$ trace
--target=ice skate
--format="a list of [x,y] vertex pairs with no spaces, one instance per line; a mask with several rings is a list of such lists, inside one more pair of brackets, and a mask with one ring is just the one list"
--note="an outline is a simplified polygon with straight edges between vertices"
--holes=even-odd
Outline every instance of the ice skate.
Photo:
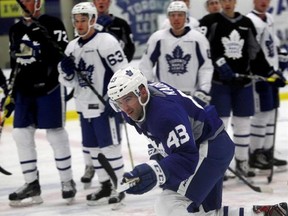
[[87,205],[92,206],[100,204],[104,200],[106,201],[107,199],[102,199],[105,198],[109,198],[112,192],[112,185],[110,181],[111,180],[104,181],[106,182],[101,183],[101,187],[100,190],[94,193],[87,195],[86,200],[87,198]]
[[252,168],[256,168],[262,170],[268,170],[272,168],[272,162],[265,154],[263,150],[259,149],[258,149],[249,155],[249,166]]
[[86,165],[84,174],[81,178],[81,181],[84,185],[84,189],[87,189],[91,187],[93,176],[94,178],[95,170],[93,166],[87,166]]
[[121,208],[123,205],[123,203],[122,202],[125,197],[125,192],[121,192],[119,193],[115,192],[108,200],[108,204],[111,204],[112,205],[111,209],[113,210],[117,210]]
[[236,159],[236,166],[235,170],[238,174],[243,176],[246,177],[255,177],[255,175],[254,171],[251,170],[248,164],[248,161],[246,160],[241,161]]
[[264,213],[264,216],[286,216],[288,215],[287,208],[287,203],[285,202],[283,202],[278,204],[272,205],[257,205],[253,206],[253,209],[254,213],[261,215]]
[[65,182],[61,182],[62,188],[62,198],[66,200],[67,202],[67,204],[71,204],[74,200],[77,190],[76,189],[76,185],[74,181],[72,180]]
[[41,195],[41,190],[38,179],[36,180],[31,183],[25,183],[23,186],[13,193],[12,192],[9,196],[10,203],[8,204],[13,207],[22,207],[34,205],[43,203],[43,201],[40,195]]

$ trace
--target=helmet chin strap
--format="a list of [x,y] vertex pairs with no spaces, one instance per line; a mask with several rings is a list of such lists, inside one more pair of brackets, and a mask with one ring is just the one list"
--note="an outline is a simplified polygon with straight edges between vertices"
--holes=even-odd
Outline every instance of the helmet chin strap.
[[142,107],[143,111],[143,116],[138,120],[134,120],[137,122],[142,122],[146,117],[146,106],[148,103],[150,99],[150,93],[148,89],[147,90],[147,98],[145,102],[143,102],[142,103],[141,98],[139,95],[138,100],[139,102]]

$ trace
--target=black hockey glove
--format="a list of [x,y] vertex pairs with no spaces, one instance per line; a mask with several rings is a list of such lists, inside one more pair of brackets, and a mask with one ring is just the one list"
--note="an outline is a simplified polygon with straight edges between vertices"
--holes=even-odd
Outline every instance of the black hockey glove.
[[41,43],[44,42],[48,42],[47,39],[47,37],[49,34],[47,30],[44,26],[40,25],[37,24],[33,22],[29,27],[28,30],[29,28],[28,34],[29,38],[33,41],[37,41]]
[[102,31],[108,26],[113,22],[111,21],[113,21],[111,16],[109,15],[102,15],[98,17],[97,20],[96,24],[96,28],[98,31]]
[[211,98],[211,96],[205,92],[201,90],[197,90],[197,92],[196,90],[193,96],[193,99],[203,107],[207,106],[208,105],[209,105]]
[[135,185],[127,190],[126,192],[129,194],[142,194],[147,192],[154,188],[155,186],[164,184],[166,181],[166,176],[160,165],[155,161],[152,160],[147,163],[144,163],[137,166],[130,172],[128,172],[124,173],[122,182],[125,183],[125,182],[129,182],[129,180],[138,178],[139,179]]
[[115,117],[116,113],[117,114],[115,110],[114,110],[110,104],[109,100],[110,102],[109,98],[106,102],[104,110],[104,113],[103,114],[109,117]]
[[288,53],[287,48],[283,46],[283,47],[280,48],[278,53],[279,61],[279,68],[282,72],[286,70],[288,67]]
[[61,68],[66,75],[71,78],[72,74],[74,77],[75,69],[75,65],[74,58],[69,56],[65,56],[67,57],[64,57],[60,63],[61,64]]
[[274,86],[279,87],[285,87],[286,85],[286,79],[283,75],[281,71],[274,71],[272,75],[268,78],[273,78],[276,80],[273,83]]
[[216,70],[217,70],[219,74],[219,78],[224,81],[228,81],[232,80],[235,76],[235,74],[228,64],[227,63],[224,57],[220,58],[216,61]]
[[1,102],[1,111],[4,111],[4,116],[7,118],[9,118],[14,110],[15,109],[15,105],[14,100],[11,96],[7,95],[9,96],[3,98]]

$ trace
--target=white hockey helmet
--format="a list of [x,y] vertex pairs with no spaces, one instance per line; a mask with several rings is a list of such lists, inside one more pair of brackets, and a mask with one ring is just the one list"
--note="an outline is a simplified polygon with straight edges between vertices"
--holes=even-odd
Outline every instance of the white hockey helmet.
[[185,12],[185,13],[187,17],[188,12],[188,8],[185,2],[181,1],[174,1],[170,3],[167,9],[167,14],[168,16],[170,12]]
[[108,85],[108,95],[112,101],[115,101],[131,92],[133,92],[139,98],[140,94],[139,86],[144,85],[148,93],[148,83],[146,78],[139,69],[133,68],[135,67],[128,66],[127,68],[121,69],[116,72],[115,73],[111,79]]
[[72,9],[71,14],[72,12],[72,21],[74,24],[74,15],[79,14],[88,14],[89,20],[89,21],[93,18],[95,17],[95,21],[96,23],[97,15],[97,11],[95,6],[94,3],[90,2],[83,2],[76,4]]

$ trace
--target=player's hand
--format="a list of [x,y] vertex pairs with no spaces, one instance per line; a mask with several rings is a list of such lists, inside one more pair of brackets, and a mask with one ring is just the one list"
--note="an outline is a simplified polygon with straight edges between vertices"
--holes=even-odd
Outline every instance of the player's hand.
[[74,58],[69,56],[65,56],[67,57],[64,57],[60,63],[62,71],[68,76],[66,77],[72,77],[70,76],[74,75],[75,71],[75,65]]
[[286,70],[288,67],[288,52],[286,48],[286,46],[285,48],[284,46],[280,48],[278,53],[279,61],[279,68],[282,72]]
[[201,90],[197,90],[197,92],[196,90],[193,96],[193,99],[203,107],[207,106],[207,104],[208,106],[211,100],[211,96],[207,93]]
[[117,113],[112,107],[110,104],[109,99],[108,99],[105,104],[104,112],[103,114],[109,117],[115,117],[115,116]]
[[166,176],[160,165],[155,161],[150,160],[148,163],[144,163],[137,166],[130,172],[128,172],[124,173],[123,177],[123,183],[127,182],[132,179],[138,178],[139,180],[133,187],[129,188],[126,192],[129,194],[142,194],[147,192],[154,188],[155,186],[164,184],[166,181]]
[[98,17],[97,20],[96,24],[96,28],[98,31],[102,31],[108,26],[113,22],[111,21],[113,21],[111,16],[109,15],[102,15]]
[[44,26],[40,25],[37,24],[33,22],[28,28],[28,33],[27,33],[31,40],[34,41],[43,42],[47,42],[47,35],[49,35],[48,31],[47,30]]
[[235,76],[235,73],[234,72],[227,63],[224,57],[220,58],[216,61],[216,70],[217,70],[219,74],[219,78],[224,81],[228,81],[232,80]]
[[283,75],[281,71],[274,71],[274,73],[268,78],[272,78],[276,80],[273,83],[274,86],[279,87],[285,87],[286,85],[286,79]]
[[14,100],[9,94],[8,96],[3,98],[1,102],[1,111],[4,111],[4,116],[7,118],[9,118],[14,110],[15,109],[15,105]]

